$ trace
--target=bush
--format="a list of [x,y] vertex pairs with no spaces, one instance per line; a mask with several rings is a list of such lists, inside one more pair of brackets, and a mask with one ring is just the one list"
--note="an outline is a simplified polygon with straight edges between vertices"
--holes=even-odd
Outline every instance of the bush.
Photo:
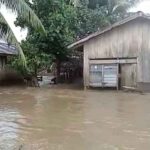
[[0,71],[0,86],[21,86],[25,85],[24,79],[22,75],[17,72],[13,70],[3,70],[5,71]]

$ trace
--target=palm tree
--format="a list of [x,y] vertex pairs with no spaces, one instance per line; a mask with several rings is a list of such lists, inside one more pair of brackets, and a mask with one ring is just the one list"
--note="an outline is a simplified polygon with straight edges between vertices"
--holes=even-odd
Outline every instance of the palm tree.
[[110,15],[114,13],[117,13],[119,10],[119,12],[123,12],[123,13],[127,12],[128,8],[132,7],[132,6],[140,1],[141,0],[107,0],[107,4],[108,14]]
[[[112,13],[118,10],[118,9],[122,9],[122,11],[127,10],[127,8],[128,8],[140,1],[143,1],[141,0],[91,0],[91,1],[95,1],[92,3],[95,3],[95,7],[98,3],[99,4],[107,5],[107,10],[108,8],[109,13]],[[71,2],[75,7],[80,6],[81,2],[83,1],[87,4],[88,3],[90,3],[90,0],[70,0],[70,4]]]
[[[41,22],[34,12],[33,11],[27,4],[24,0],[0,0],[0,7],[2,4],[6,6],[7,9],[11,9],[14,13],[15,12],[21,16],[21,18],[25,20],[33,26],[31,27],[33,27],[39,31],[44,32],[45,32],[44,28]],[[3,16],[1,12],[0,14],[0,32],[1,38],[7,39],[6,40],[10,43],[15,44],[17,48],[19,51],[19,53],[24,64],[25,66],[25,57],[22,49],[13,32],[7,22]]]

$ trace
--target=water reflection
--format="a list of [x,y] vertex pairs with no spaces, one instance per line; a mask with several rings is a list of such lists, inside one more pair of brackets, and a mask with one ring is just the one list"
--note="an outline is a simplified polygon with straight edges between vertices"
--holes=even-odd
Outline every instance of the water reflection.
[[19,129],[19,125],[16,122],[18,118],[22,118],[22,117],[17,110],[14,109],[0,108],[0,149],[5,150],[5,149],[8,150],[8,149],[10,150],[18,144],[17,141],[19,140],[18,138],[19,132],[18,127]]

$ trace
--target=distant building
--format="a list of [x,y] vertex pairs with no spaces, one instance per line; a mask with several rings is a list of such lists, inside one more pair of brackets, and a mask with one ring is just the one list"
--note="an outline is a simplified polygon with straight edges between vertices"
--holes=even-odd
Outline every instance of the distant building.
[[84,61],[83,65],[84,79],[84,87],[115,87],[118,89],[123,87],[127,87],[136,88],[142,90],[150,90],[150,16],[145,15],[141,11],[121,21],[116,23],[102,31],[98,31],[90,35],[89,36],[74,43],[67,47],[75,50],[82,51],[84,55],[83,57]]
[[6,65],[8,56],[11,56],[19,54],[18,53],[18,52],[15,46],[10,45],[4,42],[0,42],[0,70],[4,69],[5,65]]

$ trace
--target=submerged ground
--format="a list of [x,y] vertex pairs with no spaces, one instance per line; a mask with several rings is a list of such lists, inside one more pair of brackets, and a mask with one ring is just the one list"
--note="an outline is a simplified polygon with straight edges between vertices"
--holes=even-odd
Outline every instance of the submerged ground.
[[19,149],[32,150],[150,150],[150,94],[141,95],[137,93],[127,93],[112,91],[88,91],[60,88],[56,89],[40,88],[35,89],[33,88],[22,89],[14,88],[0,89],[0,150],[15,150]]

